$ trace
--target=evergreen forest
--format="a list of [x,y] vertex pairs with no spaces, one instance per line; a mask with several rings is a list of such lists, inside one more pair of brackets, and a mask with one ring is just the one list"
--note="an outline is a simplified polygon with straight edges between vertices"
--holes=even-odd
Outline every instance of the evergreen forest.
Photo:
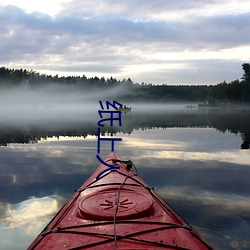
[[222,82],[215,85],[170,85],[166,84],[158,85],[154,85],[150,83],[134,83],[130,78],[121,80],[118,80],[112,77],[105,79],[106,78],[92,77],[88,78],[84,75],[80,76],[64,76],[60,77],[57,75],[54,76],[45,74],[41,74],[33,70],[19,69],[11,69],[3,67],[0,67],[0,88],[14,88],[18,87],[30,89],[39,89],[39,87],[45,87],[53,84],[69,86],[73,88],[77,88],[85,93],[91,90],[96,90],[101,91],[116,88],[120,88],[118,100],[123,101],[123,100],[133,102],[139,101],[158,102],[175,102],[179,101],[188,102],[199,102],[201,106],[216,106],[238,104],[250,104],[250,63],[242,63],[243,74],[241,79],[232,80],[231,82]]

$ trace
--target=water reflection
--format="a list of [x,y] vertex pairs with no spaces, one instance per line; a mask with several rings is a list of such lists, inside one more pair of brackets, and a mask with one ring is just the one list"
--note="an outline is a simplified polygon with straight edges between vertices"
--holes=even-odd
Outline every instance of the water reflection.
[[52,218],[57,211],[58,211],[62,204],[60,204],[60,197],[51,196],[51,197],[36,198],[32,198],[28,199],[16,204],[4,204],[3,214],[0,219],[0,237],[1,245],[2,249],[22,249],[30,244],[30,239],[36,237],[37,233],[37,230],[42,230],[46,224],[47,220]]
[[[242,140],[240,143],[239,148],[248,149],[250,144],[250,109],[240,110],[201,110],[197,109],[187,110],[183,108],[173,110],[171,109],[152,109],[143,111],[135,108],[132,113],[123,115],[122,122],[122,127],[109,127],[109,129],[102,128],[102,133],[115,134],[119,132],[129,134],[138,129],[165,128],[173,128],[208,127],[216,129],[223,133],[227,131],[241,136]],[[55,136],[59,138],[61,136],[81,137],[86,137],[89,135],[97,136],[97,122],[99,119],[98,114],[92,113],[86,113],[86,114],[77,115],[70,119],[64,121],[60,119],[47,119],[36,121],[9,120],[0,122],[0,145],[6,146],[12,143],[36,143],[40,140],[50,138]]]
[[[237,116],[230,115],[221,117],[216,113],[212,115],[196,110],[185,114],[181,111],[176,113],[168,112],[163,115],[143,113],[135,116],[136,112],[124,116],[122,130],[115,128],[108,132],[109,136],[116,136],[124,140],[115,143],[115,150],[125,159],[130,159],[136,164],[140,176],[148,183],[190,223],[195,226],[204,237],[217,249],[250,249],[250,200],[249,196],[250,192],[249,180],[250,176],[250,157],[249,150],[239,150],[243,138],[242,134],[247,134],[249,127],[249,118],[244,117],[244,121]],[[0,232],[1,249],[25,249],[58,209],[95,169],[99,162],[96,158],[97,150],[97,122],[82,123],[78,121],[69,123],[50,123],[47,127],[39,125],[31,125],[25,130],[12,127],[1,131],[0,139],[4,135],[6,146],[0,148]],[[22,138],[22,135],[31,136],[32,140],[38,142],[31,144],[21,144],[14,138]],[[102,143],[100,156],[105,157],[110,151],[110,144]]]
[[[52,215],[57,212],[59,208],[57,200],[52,196],[50,197],[36,198],[34,197],[16,204],[7,204],[4,210],[5,214],[4,218],[0,220],[1,223],[5,225],[9,225],[9,227],[14,228],[29,224],[31,224],[31,220],[33,222],[32,223],[31,227],[37,219],[38,222],[42,222],[42,218]],[[30,232],[30,227],[26,227],[25,233],[32,233],[32,229]]]

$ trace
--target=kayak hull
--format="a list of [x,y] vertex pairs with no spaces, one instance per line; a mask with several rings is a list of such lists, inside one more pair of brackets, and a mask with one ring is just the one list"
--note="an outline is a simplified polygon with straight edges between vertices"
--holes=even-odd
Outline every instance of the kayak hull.
[[[111,152],[104,161],[89,178],[74,194],[70,199],[32,243],[28,249],[131,249],[212,249],[188,223],[175,212],[171,206],[167,203],[145,182],[134,172],[131,169],[131,162],[127,162],[115,153]],[[107,164],[113,166],[114,169],[107,171]]]

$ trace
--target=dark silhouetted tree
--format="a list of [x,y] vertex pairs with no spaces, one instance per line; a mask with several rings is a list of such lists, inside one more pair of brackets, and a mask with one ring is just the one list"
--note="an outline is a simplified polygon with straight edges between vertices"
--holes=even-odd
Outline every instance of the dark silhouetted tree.
[[250,81],[250,64],[249,63],[245,63],[241,65],[243,66],[242,67],[244,72],[243,77],[242,76],[243,81],[248,82]]

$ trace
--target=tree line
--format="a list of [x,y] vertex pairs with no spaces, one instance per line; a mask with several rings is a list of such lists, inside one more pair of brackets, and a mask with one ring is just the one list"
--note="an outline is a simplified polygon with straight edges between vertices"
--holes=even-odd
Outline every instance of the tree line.
[[116,87],[123,87],[116,98],[122,101],[146,101],[159,102],[182,101],[200,102],[214,106],[230,103],[250,103],[250,64],[247,63],[242,64],[243,74],[242,78],[228,82],[224,81],[215,85],[169,85],[165,84],[159,85],[154,85],[150,83],[134,83],[130,78],[121,80],[111,77],[106,79],[103,77],[91,77],[89,78],[84,75],[80,76],[64,76],[60,77],[57,75],[54,76],[45,74],[41,74],[33,70],[19,69],[11,69],[3,67],[0,67],[0,87],[10,88],[11,87],[36,88],[43,86],[47,86],[51,84],[63,84],[65,85],[79,88],[83,91],[87,91],[96,89],[100,90],[104,89],[108,89]]
[[[122,126],[104,127],[101,128],[101,132],[104,137],[107,134],[112,135],[116,135],[117,133],[130,134],[139,129],[144,130],[155,128],[168,129],[166,128],[206,127],[213,128],[225,133],[226,131],[241,136],[242,140],[238,147],[244,149],[249,149],[250,143],[250,130],[249,126],[250,122],[250,110],[244,110],[238,111],[233,110],[214,112],[213,110],[209,110],[206,112],[188,112],[186,109],[179,112],[170,112],[166,111],[156,112],[138,112],[127,115],[123,115],[122,120]],[[0,146],[7,146],[14,143],[36,143],[40,140],[55,137],[59,138],[60,136],[77,137],[83,137],[85,138],[89,135],[98,137],[98,132],[96,128],[96,121],[98,118],[98,114],[96,119],[87,119],[83,122],[68,121],[66,126],[61,121],[49,120],[41,125],[37,124],[35,127],[33,123],[26,122],[25,126],[21,125],[9,123],[0,124]]]
[[250,103],[250,65],[249,63],[245,63],[241,65],[244,72],[242,77],[241,80],[237,79],[238,80],[234,80],[229,83],[225,81],[221,83],[214,86],[211,90],[211,92],[209,96],[209,103],[214,104],[227,103],[231,102],[232,103]]

